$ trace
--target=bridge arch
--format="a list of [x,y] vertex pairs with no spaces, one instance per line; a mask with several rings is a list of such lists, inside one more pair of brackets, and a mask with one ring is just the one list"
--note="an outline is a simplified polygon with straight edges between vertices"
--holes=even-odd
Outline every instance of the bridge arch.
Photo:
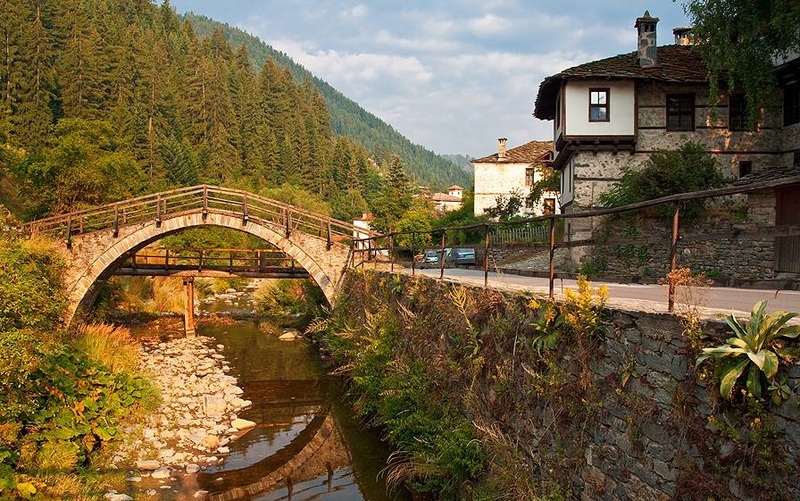
[[[162,220],[160,224],[148,223],[132,229],[123,236],[114,239],[105,234],[111,230],[72,237],[71,246],[74,254],[80,255],[83,259],[73,260],[72,273],[72,286],[69,292],[71,309],[68,313],[70,320],[78,310],[94,301],[93,287],[99,281],[108,278],[119,264],[129,253],[171,234],[190,228],[216,226],[244,232],[258,237],[274,246],[294,259],[306,270],[323,292],[329,303],[333,304],[336,286],[348,259],[345,255],[343,263],[341,249],[328,249],[326,240],[296,232],[287,238],[283,229],[269,223],[251,220],[243,223],[242,218],[235,215],[212,212],[205,213],[198,211]],[[331,263],[331,258],[339,264]]]
[[111,276],[129,252],[137,250],[170,234],[187,228],[217,226],[252,234],[271,244],[298,262],[320,287],[329,303],[334,304],[336,291],[346,269],[352,262],[351,239],[372,236],[373,232],[356,227],[352,224],[248,192],[208,185],[198,185],[139,197],[26,223],[23,228],[28,235],[41,234],[64,239],[66,244],[60,250],[66,261],[65,285],[69,293],[69,308],[65,319],[70,322],[81,307],[93,301],[96,296],[96,283]]

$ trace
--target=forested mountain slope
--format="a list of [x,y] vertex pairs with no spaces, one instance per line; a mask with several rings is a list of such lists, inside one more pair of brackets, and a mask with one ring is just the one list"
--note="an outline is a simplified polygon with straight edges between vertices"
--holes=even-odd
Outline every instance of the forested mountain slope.
[[241,30],[205,17],[190,13],[183,16],[191,23],[199,37],[211,36],[215,29],[221,28],[226,38],[234,48],[245,45],[255,68],[260,67],[270,58],[276,61],[280,67],[287,68],[299,82],[309,78],[324,98],[328,108],[333,129],[336,134],[349,137],[360,142],[379,163],[383,163],[392,154],[397,154],[410,172],[413,182],[441,190],[452,184],[458,184],[466,187],[471,186],[471,175],[446,157],[437,155],[421,146],[413,143],[384,121],[367,111],[324,81],[314,76],[284,53],[274,49],[263,41]]
[[[448,173],[457,167],[404,140],[380,143],[392,130],[327,86],[325,90],[353,108],[334,120],[340,124],[335,128],[324,97],[306,72],[298,78],[262,53],[262,65],[255,67],[245,44],[233,49],[220,29],[200,38],[191,23],[179,18],[167,2],[158,6],[147,0],[6,0],[0,22],[0,203],[25,218],[63,212],[148,192],[201,183],[217,184],[265,193],[279,193],[295,200],[320,202],[333,216],[348,219],[371,209],[383,188],[393,153],[427,166],[417,177],[433,185],[459,181]],[[336,131],[348,127],[372,131],[375,143],[367,150],[359,142]],[[371,121],[363,122],[348,118],[361,114]]]

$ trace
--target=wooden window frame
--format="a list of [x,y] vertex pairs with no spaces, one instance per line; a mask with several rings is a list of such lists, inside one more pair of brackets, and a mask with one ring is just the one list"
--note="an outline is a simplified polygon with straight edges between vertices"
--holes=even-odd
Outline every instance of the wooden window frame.
[[[695,130],[695,93],[682,93],[680,94],[666,94],[666,130],[680,132],[691,131]],[[679,105],[676,109],[670,107],[670,99],[685,100],[691,101],[685,106]],[[673,128],[670,124],[670,117],[678,117],[678,126]],[[689,126],[682,126],[683,121],[681,117],[689,116],[691,118]]]
[[[588,118],[589,122],[610,122],[610,88],[589,88],[589,101]],[[594,118],[592,113],[593,109],[605,109],[605,119]],[[605,95],[605,103],[593,103],[593,94],[598,92],[598,98],[601,93]]]
[[746,98],[743,94],[738,93],[729,95],[728,112],[728,129],[732,131],[752,131],[753,127],[749,125],[749,117]]
[[525,186],[531,187],[534,186],[535,182],[535,167],[531,166],[525,168]]

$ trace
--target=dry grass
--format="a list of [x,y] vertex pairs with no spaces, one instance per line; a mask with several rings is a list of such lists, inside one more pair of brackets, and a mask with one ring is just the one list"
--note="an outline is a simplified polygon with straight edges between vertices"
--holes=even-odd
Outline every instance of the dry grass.
[[122,372],[133,373],[137,365],[139,354],[137,341],[132,338],[128,329],[123,327],[109,324],[92,324],[83,326],[80,330],[76,346],[87,354],[89,358],[109,368],[114,372]]

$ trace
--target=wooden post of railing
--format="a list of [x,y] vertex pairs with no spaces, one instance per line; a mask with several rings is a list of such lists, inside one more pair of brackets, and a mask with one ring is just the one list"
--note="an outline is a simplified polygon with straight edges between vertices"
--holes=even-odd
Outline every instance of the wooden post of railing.
[[390,264],[390,272],[393,273],[394,271],[394,233],[393,233],[388,237],[390,238],[389,242]]
[[119,209],[118,204],[115,204],[114,209],[115,214],[114,215],[113,233],[113,237],[116,238],[119,236]]
[[248,213],[248,197],[246,192],[243,197],[243,207],[242,224],[245,225],[248,223],[249,216]]
[[440,275],[439,280],[443,279],[446,256],[445,257],[446,234],[446,230],[443,230],[442,234],[441,243],[440,266]]
[[549,246],[549,297],[551,301],[554,299],[554,290],[555,268],[554,262],[555,252],[555,218],[550,219]]
[[167,247],[167,249],[165,249],[165,271],[168,271],[169,269],[170,251]]
[[185,303],[185,310],[184,314],[185,328],[185,333],[187,337],[191,337],[195,336],[194,305],[194,277],[185,277],[183,281],[185,296],[184,295]]
[[489,261],[490,257],[489,255],[490,243],[490,227],[488,223],[485,225],[484,258],[484,288],[488,288]]
[[69,216],[68,217],[67,226],[67,230],[66,245],[67,249],[71,249],[72,247],[71,239],[72,231],[72,219],[71,215]]
[[208,213],[208,190],[207,186],[203,185],[202,202],[202,218],[204,221],[207,217]]
[[132,269],[135,270],[137,269],[136,256],[136,252],[129,252],[129,253],[131,260],[132,265]]
[[411,266],[412,272],[412,276],[416,275],[415,274],[416,252],[416,234],[417,233],[413,232],[410,234],[411,238],[411,252],[412,262]]
[[328,221],[327,224],[327,233],[326,250],[331,250],[333,242],[332,237],[332,230],[330,221]]
[[674,213],[673,217],[672,236],[670,255],[670,275],[668,297],[668,310],[670,313],[674,312],[675,292],[675,272],[677,265],[677,246],[679,238],[679,227],[680,209],[679,202],[675,201],[673,204]]
[[161,224],[161,195],[158,195],[157,200],[156,228],[160,228]]
[[285,232],[286,238],[289,238],[291,235],[292,215],[291,210],[286,210],[285,215]]

